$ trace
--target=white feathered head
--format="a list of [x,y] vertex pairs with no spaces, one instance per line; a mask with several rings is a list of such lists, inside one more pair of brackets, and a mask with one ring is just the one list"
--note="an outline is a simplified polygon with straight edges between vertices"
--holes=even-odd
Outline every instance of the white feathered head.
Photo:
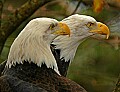
[[56,49],[60,49],[60,57],[61,59],[65,59],[66,62],[70,60],[70,61],[73,60],[74,57],[76,52],[77,48],[81,42],[82,42],[87,38],[90,36],[97,34],[99,34],[106,35],[106,39],[108,39],[110,32],[108,28],[105,24],[98,22],[92,17],[84,15],[74,14],[76,15],[72,15],[62,20],[63,23],[67,24],[70,29],[71,33],[71,36],[70,37],[64,36],[60,36],[54,39],[53,43],[52,44],[56,45]]
[[41,67],[42,63],[47,64],[45,65],[49,68],[54,68],[58,73],[58,71],[57,67],[56,62],[52,53],[51,52],[50,48],[50,44],[54,38],[58,36],[59,35],[70,35],[70,31],[68,27],[65,23],[58,22],[57,20],[49,18],[38,18],[31,20],[26,26],[20,33],[17,38],[16,38],[11,46],[6,66],[10,68],[12,67],[10,66],[14,66],[17,64],[15,63],[22,64],[24,63],[24,61],[31,63],[32,62],[36,64]]

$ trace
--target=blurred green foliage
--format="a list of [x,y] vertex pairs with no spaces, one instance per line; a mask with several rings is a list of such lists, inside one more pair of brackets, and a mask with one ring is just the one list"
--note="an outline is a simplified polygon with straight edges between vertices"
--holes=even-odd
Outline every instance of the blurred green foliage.
[[119,50],[115,50],[110,44],[93,39],[88,39],[80,45],[78,49],[74,60],[71,65],[69,69],[68,75],[68,79],[69,78],[75,81],[76,81],[80,84],[83,85],[88,92],[112,92],[115,86],[118,76],[118,75],[120,72],[120,48]]

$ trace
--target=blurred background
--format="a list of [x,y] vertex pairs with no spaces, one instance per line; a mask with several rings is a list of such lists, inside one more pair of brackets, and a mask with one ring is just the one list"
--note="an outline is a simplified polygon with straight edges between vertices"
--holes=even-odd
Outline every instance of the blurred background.
[[75,81],[85,88],[88,92],[112,92],[116,88],[116,84],[118,80],[118,77],[120,73],[120,0],[0,0],[0,63],[7,59],[9,49],[12,43],[16,37],[19,33],[31,19],[38,17],[47,17],[56,18],[57,20],[61,20],[64,18],[76,13],[80,14],[89,15],[93,17],[98,21],[100,21],[104,23],[109,27],[111,32],[110,37],[108,40],[91,38],[88,39],[81,44],[80,44],[73,62],[70,65],[67,77]]

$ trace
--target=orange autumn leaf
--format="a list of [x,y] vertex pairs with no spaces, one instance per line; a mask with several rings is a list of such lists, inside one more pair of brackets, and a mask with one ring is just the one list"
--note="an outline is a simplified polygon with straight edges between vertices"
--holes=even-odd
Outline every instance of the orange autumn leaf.
[[104,0],[94,0],[93,5],[93,7],[94,11],[98,13],[102,11],[104,4]]

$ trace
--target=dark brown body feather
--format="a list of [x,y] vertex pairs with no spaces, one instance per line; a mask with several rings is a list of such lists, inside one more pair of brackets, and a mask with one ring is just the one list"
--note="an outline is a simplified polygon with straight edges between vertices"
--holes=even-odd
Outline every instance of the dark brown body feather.
[[[3,74],[0,78],[0,92],[47,92],[45,91],[52,92],[86,92],[81,86],[74,82],[69,79],[66,78],[62,76],[59,76],[54,70],[49,68],[49,69],[45,66],[47,65],[42,65],[42,67],[41,68],[37,66],[38,65],[31,63],[30,65],[28,62],[24,62],[24,64],[17,64],[16,66],[9,69],[5,68],[3,72]],[[27,91],[23,91],[25,88],[26,90]],[[22,90],[22,91],[20,91],[18,90]],[[32,91],[29,91],[30,90]]]

